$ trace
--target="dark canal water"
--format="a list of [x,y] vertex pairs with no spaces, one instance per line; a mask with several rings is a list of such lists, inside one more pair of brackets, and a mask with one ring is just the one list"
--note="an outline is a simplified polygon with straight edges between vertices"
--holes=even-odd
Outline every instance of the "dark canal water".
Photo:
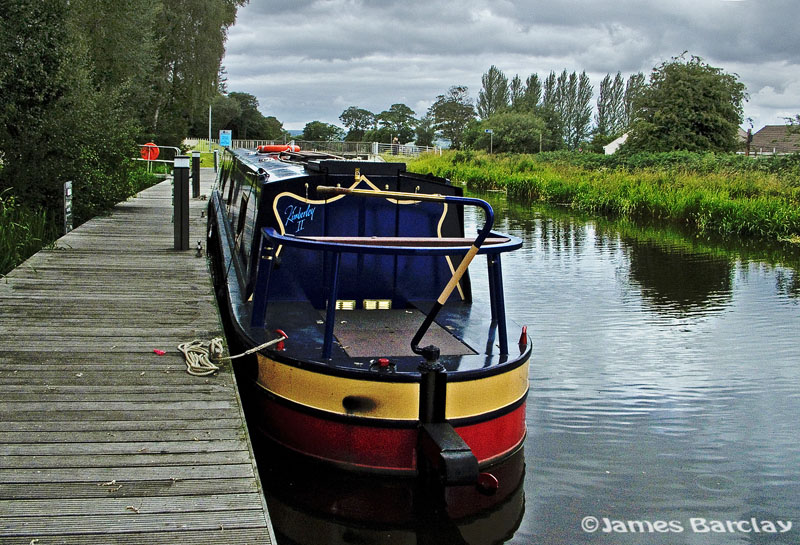
[[[496,229],[524,238],[524,248],[503,258],[508,317],[527,326],[534,346],[527,411],[528,434],[524,449],[524,483],[497,506],[459,523],[424,518],[376,522],[369,512],[403,497],[388,485],[362,502],[363,520],[348,520],[302,509],[303,501],[286,500],[290,489],[313,501],[347,491],[354,483],[350,478],[316,490],[312,480],[279,484],[278,492],[268,490],[276,474],[265,475],[267,497],[280,543],[360,543],[661,544],[800,543],[800,256],[789,250],[700,240],[669,229],[587,219],[557,210],[510,205],[502,198],[488,195],[497,213]],[[476,299],[481,300],[483,274],[472,274]]]

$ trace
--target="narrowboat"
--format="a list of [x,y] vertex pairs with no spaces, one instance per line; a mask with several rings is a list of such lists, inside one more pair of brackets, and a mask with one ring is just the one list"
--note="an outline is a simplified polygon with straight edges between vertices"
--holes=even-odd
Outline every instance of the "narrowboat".
[[[255,394],[247,421],[272,441],[296,453],[352,471],[399,476],[425,475],[446,486],[475,484],[489,491],[498,484],[489,469],[520,451],[526,434],[525,409],[531,348],[525,329],[511,324],[505,316],[501,255],[521,247],[521,239],[492,231],[494,212],[484,200],[463,196],[462,189],[441,178],[410,173],[402,163],[344,160],[318,152],[226,149],[209,202],[208,245],[215,285],[237,344],[257,354],[248,371]],[[488,304],[473,304],[471,273],[487,275]],[[472,207],[479,211],[477,234],[466,236],[464,213]]]

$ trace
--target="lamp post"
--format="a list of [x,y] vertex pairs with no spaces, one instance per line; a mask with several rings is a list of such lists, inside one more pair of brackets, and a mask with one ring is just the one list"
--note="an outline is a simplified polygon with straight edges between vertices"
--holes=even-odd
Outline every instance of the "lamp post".
[[489,134],[490,136],[490,154],[492,154],[493,150],[493,130],[491,129],[485,129],[485,133]]

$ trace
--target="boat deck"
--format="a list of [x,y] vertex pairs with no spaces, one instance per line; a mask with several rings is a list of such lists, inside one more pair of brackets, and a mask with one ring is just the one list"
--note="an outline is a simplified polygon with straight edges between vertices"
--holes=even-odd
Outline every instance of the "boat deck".
[[[415,357],[409,342],[425,319],[425,315],[418,310],[399,309],[395,310],[361,310],[341,311],[337,312],[336,336],[340,345],[349,356],[358,358],[373,357]],[[442,355],[458,355],[475,354],[475,351],[435,322],[428,331],[423,340],[440,348]],[[325,317],[324,312],[319,311],[321,318]]]
[[[197,240],[205,242],[205,200],[191,199],[190,252],[173,251],[171,184],[166,181],[117,206],[111,215],[94,219],[60,239],[53,248],[39,252],[0,281],[0,528],[0,542],[5,544],[94,543],[140,543],[269,544],[274,540],[243,416],[234,376],[228,364],[214,377],[187,375],[182,354],[175,349],[179,343],[223,335],[206,259],[194,257]],[[202,169],[202,193],[209,196],[214,172]],[[167,351],[163,357],[154,353],[154,349]]]

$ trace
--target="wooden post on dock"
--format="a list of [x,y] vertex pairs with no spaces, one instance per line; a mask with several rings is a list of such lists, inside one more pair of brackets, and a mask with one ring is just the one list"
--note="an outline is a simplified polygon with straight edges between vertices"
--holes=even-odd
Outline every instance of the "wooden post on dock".
[[191,163],[192,167],[192,171],[191,175],[192,181],[192,198],[199,198],[200,194],[200,151],[192,151],[192,159]]
[[174,172],[173,176],[174,180],[173,202],[174,212],[174,249],[180,251],[189,249],[189,157],[184,155],[177,155],[174,160]]

